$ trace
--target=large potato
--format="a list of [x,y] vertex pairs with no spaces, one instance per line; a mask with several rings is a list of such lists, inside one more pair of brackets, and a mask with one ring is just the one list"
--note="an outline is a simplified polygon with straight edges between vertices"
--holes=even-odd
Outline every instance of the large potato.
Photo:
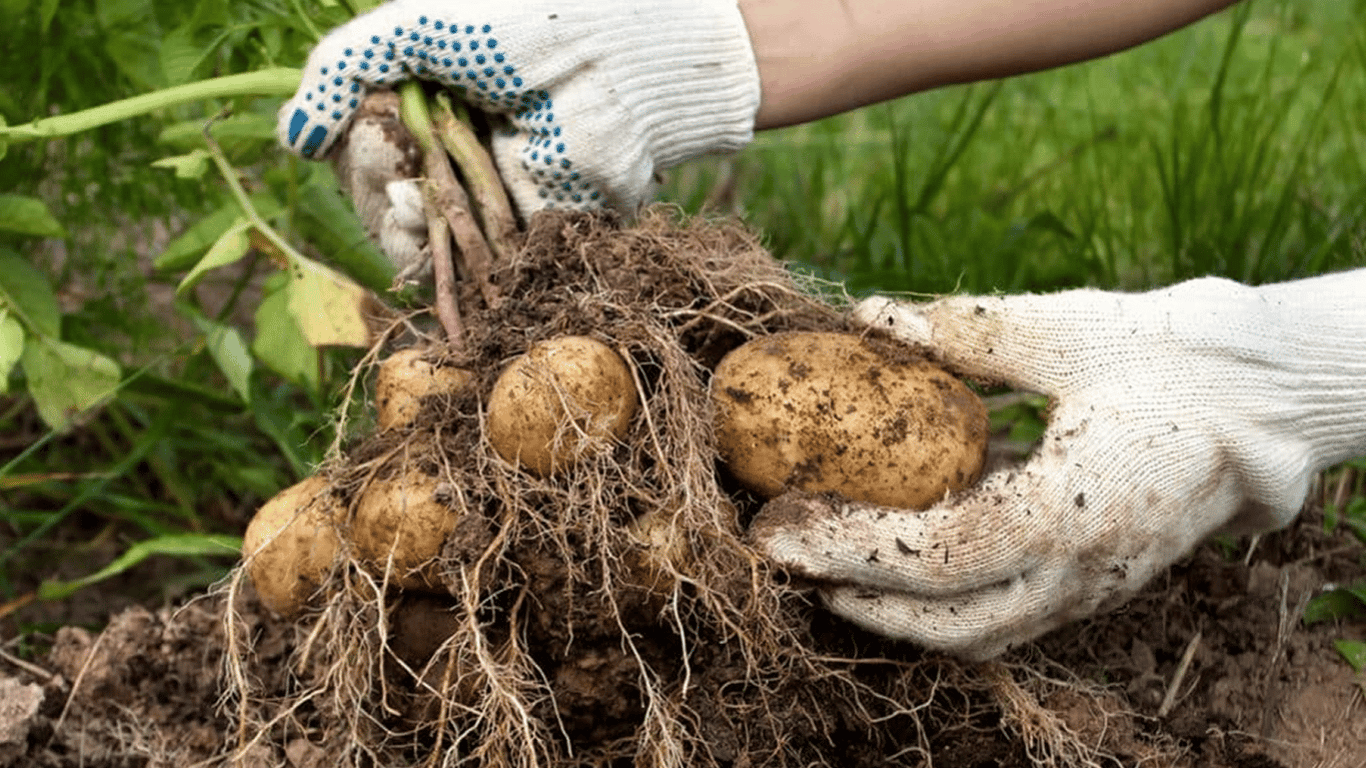
[[309,598],[323,582],[332,565],[340,544],[334,526],[338,507],[324,477],[312,476],[280,492],[259,509],[245,532],[242,549],[247,572],[262,602],[268,609],[285,616],[293,616],[302,610]]
[[756,339],[729,353],[716,368],[711,386],[719,453],[742,485],[767,498],[791,488],[812,492],[832,491],[849,499],[902,508],[925,508],[949,492],[975,483],[984,464],[988,432],[988,415],[980,399],[957,379],[899,346],[839,333],[785,333]]
[[374,574],[383,575],[392,553],[391,583],[403,589],[442,590],[443,586],[435,564],[446,540],[458,521],[458,514],[438,498],[439,480],[414,469],[394,477],[372,480],[358,500],[355,515],[351,522],[350,537],[357,557]]
[[490,443],[503,459],[517,463],[534,474],[546,476],[568,467],[581,452],[623,438],[639,403],[631,372],[620,356],[607,345],[588,337],[575,336],[554,339],[534,344],[526,354],[512,361],[496,381],[489,398],[487,424]]
[[438,367],[423,357],[425,353],[423,349],[409,348],[392,354],[380,365],[376,378],[375,396],[378,428],[384,430],[406,427],[417,417],[423,397],[439,394],[453,394],[467,385],[473,379],[469,371],[452,367]]

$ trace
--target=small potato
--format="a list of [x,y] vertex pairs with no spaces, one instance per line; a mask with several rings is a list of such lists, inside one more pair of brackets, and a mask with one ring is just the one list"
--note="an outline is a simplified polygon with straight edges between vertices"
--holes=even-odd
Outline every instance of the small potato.
[[287,617],[297,615],[321,584],[332,566],[340,545],[334,525],[338,508],[325,478],[312,476],[280,492],[260,508],[248,526],[243,539],[242,551],[248,574],[262,602],[268,609]]
[[458,521],[458,514],[437,498],[438,480],[415,469],[395,477],[372,480],[359,498],[349,534],[357,556],[375,576],[384,575],[392,551],[391,583],[403,589],[440,591],[444,588],[434,564],[446,540]]
[[378,426],[381,431],[405,427],[411,424],[417,416],[423,398],[435,394],[453,394],[469,384],[472,379],[471,372],[457,368],[436,366],[423,358],[425,350],[410,348],[392,354],[380,366],[377,374],[375,396]]
[[758,338],[730,352],[716,368],[711,388],[719,453],[740,484],[769,499],[792,487],[809,492],[834,492],[848,499],[903,508],[926,508],[951,491],[969,486],[978,479],[984,464],[989,427],[987,412],[980,399],[959,380],[902,347],[846,334],[793,332]]
[[629,553],[622,574],[626,581],[661,598],[669,598],[677,581],[677,574],[686,567],[690,552],[686,531],[680,530],[675,526],[675,515],[665,510],[653,509],[632,520],[626,530],[641,547]]
[[639,402],[630,369],[618,354],[603,343],[587,337],[563,337],[534,344],[527,353],[510,363],[495,383],[488,402],[488,431],[491,444],[504,460],[515,462],[532,473],[543,477],[567,468],[581,452],[625,435]]
[[722,529],[739,530],[738,511],[729,501],[721,500],[718,520],[730,520],[730,525],[691,525],[678,511],[665,508],[650,509],[627,523],[626,531],[639,546],[628,551],[624,560],[624,567],[618,572],[625,583],[643,590],[659,600],[671,600],[680,575],[687,577],[695,576],[699,554],[694,551],[694,539],[703,549],[724,536]]

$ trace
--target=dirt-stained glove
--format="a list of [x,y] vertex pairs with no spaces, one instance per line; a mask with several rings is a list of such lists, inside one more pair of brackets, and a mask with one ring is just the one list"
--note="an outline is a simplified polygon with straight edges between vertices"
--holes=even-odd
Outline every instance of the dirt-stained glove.
[[1299,512],[1315,472],[1366,450],[1366,269],[1256,288],[1211,277],[1140,295],[1081,290],[1048,295],[946,298],[923,306],[871,298],[856,309],[860,318],[932,351],[960,374],[1005,383],[1052,397],[1051,419],[1038,451],[1024,466],[995,472],[971,488],[923,512],[884,508],[794,493],[771,501],[750,529],[758,547],[798,576],[815,580],[829,609],[873,631],[978,660],[1123,600],[1213,532],[1253,532],[1286,525]]
[[466,101],[488,113],[506,116],[506,124],[493,138],[494,159],[522,214],[549,207],[587,208],[608,206],[630,213],[652,194],[655,171],[707,153],[741,149],[751,138],[760,94],[757,68],[747,32],[735,0],[655,0],[646,4],[624,0],[394,0],[332,31],[311,51],[299,91],[280,110],[278,131],[281,142],[305,157],[321,158],[344,131],[367,89],[390,86],[412,77],[437,81],[457,90]]

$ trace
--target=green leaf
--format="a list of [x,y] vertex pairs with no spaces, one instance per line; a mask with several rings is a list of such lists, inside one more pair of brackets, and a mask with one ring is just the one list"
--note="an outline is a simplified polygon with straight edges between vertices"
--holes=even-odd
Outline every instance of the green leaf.
[[60,336],[61,311],[56,297],[45,276],[27,261],[11,251],[0,249],[0,306],[10,309],[30,331],[53,337]]
[[159,51],[160,65],[167,84],[172,86],[186,83],[194,79],[195,71],[209,52],[204,46],[196,44],[194,37],[194,29],[188,25],[172,30],[162,39]]
[[[8,145],[8,141],[0,137],[0,160],[3,160],[7,153]],[[0,116],[0,130],[7,126],[7,123],[2,113]]]
[[173,169],[176,177],[182,179],[200,179],[209,168],[210,156],[206,150],[196,149],[186,154],[163,158],[151,163],[152,167]]
[[205,334],[207,350],[243,402],[250,402],[250,377],[253,366],[252,357],[240,333],[233,327],[215,322],[195,313],[194,320],[198,328]]
[[257,334],[251,350],[267,366],[286,379],[317,393],[320,387],[319,351],[308,343],[299,325],[289,311],[287,285],[282,281],[274,290],[270,288],[258,306],[255,316]]
[[66,237],[66,231],[51,213],[45,202],[38,198],[12,194],[0,194],[0,230],[6,230],[22,234],[43,237]]
[[1060,218],[1051,211],[1046,210],[1038,213],[1031,217],[1026,225],[1026,229],[1050,232],[1070,240],[1076,239],[1076,235],[1072,232]]
[[122,391],[132,394],[137,394],[165,400],[175,400],[179,405],[192,404],[201,406],[222,414],[240,414],[242,402],[219,389],[213,389],[181,379],[166,378],[145,369],[139,375],[130,378]]
[[179,296],[191,288],[209,271],[238,261],[249,251],[251,222],[240,216],[221,234],[201,259],[183,279],[176,289]]
[[70,425],[73,419],[99,405],[115,391],[120,380],[120,370],[116,362],[91,350],[62,342],[47,336],[30,336],[21,355],[21,364],[27,379],[29,393],[34,399],[41,417],[52,429],[60,431]]
[[312,260],[299,259],[290,267],[291,282],[288,288],[288,308],[309,344],[315,347],[332,346],[364,347],[369,345],[370,333],[365,318],[365,308],[369,301],[369,293],[350,279]]
[[300,188],[298,214],[295,223],[306,237],[328,255],[329,261],[374,291],[387,291],[392,284],[396,271],[393,265],[370,238],[358,216],[337,191],[336,182],[325,165],[314,171],[309,182]]
[[1366,667],[1366,641],[1339,639],[1334,642],[1335,647],[1355,672],[1361,673]]
[[[168,245],[166,249],[153,262],[156,270],[174,272],[191,268],[195,261],[241,218],[240,208],[233,202],[228,202],[222,207],[198,221]],[[252,205],[259,214],[267,220],[279,214],[281,207],[270,193],[258,193],[250,198]]]
[[71,581],[49,581],[42,584],[38,591],[39,598],[45,600],[63,600],[82,588],[121,574],[152,556],[161,555],[181,557],[213,556],[240,557],[241,538],[235,536],[204,534],[174,534],[161,536],[136,543],[107,566],[87,576]]
[[0,395],[8,394],[8,380],[11,372],[21,356],[24,347],[25,335],[22,325],[8,310],[0,309]]
[[97,0],[95,5],[101,24],[106,27],[113,27],[138,21],[151,13],[151,4],[144,0]]
[[[255,113],[240,113],[213,122],[209,132],[217,141],[224,143],[243,140],[266,141],[274,141],[276,134],[276,122],[273,116]],[[204,119],[176,123],[165,128],[158,138],[159,142],[181,147],[201,147],[205,144],[203,136]]]
[[1351,516],[1344,518],[1342,522],[1357,539],[1366,544],[1366,518],[1357,513]]
[[1310,600],[1304,609],[1303,620],[1306,625],[1327,621],[1366,615],[1366,583],[1345,587],[1341,587],[1319,595]]
[[56,14],[59,0],[42,0],[42,4],[40,9],[41,33],[46,35]]

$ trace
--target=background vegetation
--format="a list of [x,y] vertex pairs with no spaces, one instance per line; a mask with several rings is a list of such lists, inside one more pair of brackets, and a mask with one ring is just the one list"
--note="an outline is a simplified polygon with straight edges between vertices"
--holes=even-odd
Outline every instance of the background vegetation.
[[[855,293],[1044,290],[1083,285],[1137,289],[1209,273],[1262,283],[1366,264],[1366,0],[1256,0],[1145,47],[1095,62],[1001,82],[943,89],[796,128],[766,133],[741,155],[694,163],[672,171],[662,196],[687,210],[741,214],[795,267],[844,283]],[[306,473],[330,441],[340,381],[355,355],[281,342],[280,276],[257,251],[178,292],[180,281],[229,227],[236,210],[224,181],[204,158],[200,127],[225,105],[234,112],[215,132],[260,212],[299,247],[371,286],[387,285],[388,274],[342,202],[326,166],[295,161],[273,146],[275,95],[194,102],[55,141],[12,144],[0,159],[0,340],[19,299],[38,307],[50,338],[73,348],[87,370],[104,372],[106,388],[81,394],[105,404],[59,431],[33,400],[35,366],[0,365],[0,613],[6,636],[74,619],[70,613],[36,611],[37,604],[130,567],[118,589],[130,599],[164,599],[209,582],[230,565],[234,538],[261,499]],[[0,86],[0,115],[11,126],[209,77],[300,64],[317,34],[351,15],[355,4],[333,0],[1,0],[0,64],[13,75]],[[1366,504],[1331,517],[1365,531]]]

